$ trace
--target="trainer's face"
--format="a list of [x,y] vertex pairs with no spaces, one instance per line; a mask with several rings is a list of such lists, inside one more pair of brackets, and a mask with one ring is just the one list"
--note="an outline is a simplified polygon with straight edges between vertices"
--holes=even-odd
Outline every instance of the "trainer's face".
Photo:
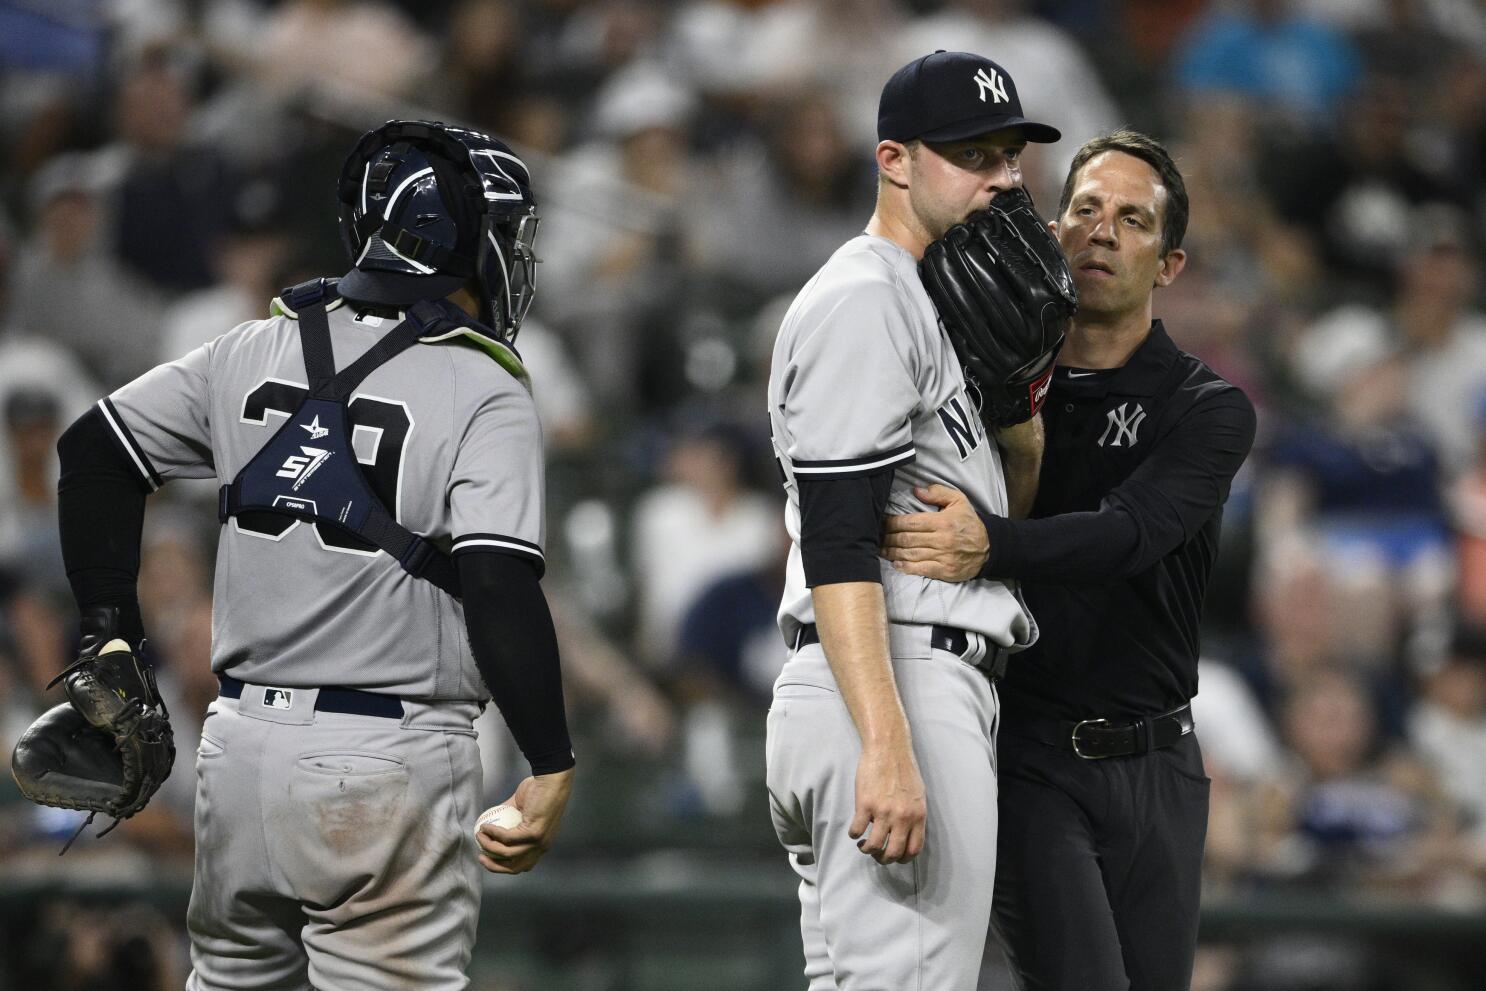
[[1091,158],[1079,172],[1067,209],[1057,224],[1056,235],[1069,261],[1078,292],[1080,315],[1117,316],[1148,306],[1153,287],[1168,285],[1184,265],[1185,253],[1177,248],[1163,256],[1160,250],[1167,192],[1156,170],[1140,159],[1112,150]]
[[920,143],[911,154],[911,171],[908,187],[913,210],[932,239],[940,238],[951,226],[964,221],[971,213],[987,208],[996,194],[1022,185],[1020,159],[1026,143],[1020,128],[1008,128],[965,140],[945,143]]

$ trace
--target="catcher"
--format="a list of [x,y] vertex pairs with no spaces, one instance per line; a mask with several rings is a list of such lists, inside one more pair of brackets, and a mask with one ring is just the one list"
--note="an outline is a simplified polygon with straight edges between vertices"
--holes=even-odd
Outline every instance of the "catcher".
[[[349,152],[334,190],[350,271],[285,289],[263,320],[249,321],[105,396],[59,438],[59,523],[64,561],[84,619],[82,657],[62,675],[69,699],[24,734],[12,758],[17,781],[32,800],[125,818],[139,811],[171,769],[172,738],[143,653],[136,587],[147,495],[174,478],[216,478],[219,489],[212,659],[220,694],[208,705],[195,761],[195,870],[186,921],[191,947],[190,991],[233,988],[464,989],[477,930],[481,871],[511,875],[531,870],[552,846],[571,791],[575,763],[565,717],[557,642],[543,589],[544,467],[531,381],[513,343],[535,292],[537,209],[527,165],[497,138],[434,121],[392,120],[366,133]],[[520,811],[519,822],[477,824],[481,771],[473,719],[493,699],[532,771],[504,803]]]
[[1000,829],[994,900],[995,928],[1022,988],[1175,991],[1189,987],[1196,939],[1209,788],[1188,702],[1197,691],[1198,636],[1204,593],[1216,557],[1224,500],[1254,440],[1255,411],[1243,393],[1175,345],[1153,313],[1153,295],[1181,275],[1188,202],[1181,174],[1163,146],[1145,135],[1123,130],[1088,142],[1075,156],[1062,194],[1056,233],[1070,260],[1080,303],[1051,384],[1046,419],[1047,454],[1030,520],[1010,520],[986,513],[961,493],[942,488],[924,494],[940,511],[888,517],[885,554],[904,575],[935,581],[1020,580],[1043,635],[1009,670],[1000,690],[1006,708],[999,736]]
[[775,830],[798,877],[806,973],[812,989],[927,988],[968,991],[976,986],[989,918],[996,849],[996,688],[1009,656],[1037,639],[1034,619],[1012,587],[995,579],[950,583],[902,575],[877,555],[883,515],[929,509],[917,492],[934,483],[956,486],[977,509],[1000,518],[1029,504],[1041,451],[1037,412],[1074,303],[1072,282],[1059,250],[1021,190],[1020,154],[1028,141],[1057,141],[1057,130],[1024,117],[1014,83],[1000,66],[975,54],[938,52],[903,67],[884,87],[878,121],[878,201],[865,233],[842,246],[795,298],[776,341],[768,391],[773,443],[785,482],[787,528],[792,541],[779,624],[791,654],[777,682],[768,722],[767,781]]

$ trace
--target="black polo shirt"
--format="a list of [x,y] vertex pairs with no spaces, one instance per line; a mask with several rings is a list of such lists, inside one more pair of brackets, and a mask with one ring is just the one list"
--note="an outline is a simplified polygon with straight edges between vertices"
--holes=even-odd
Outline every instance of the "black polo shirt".
[[982,576],[1022,580],[1025,599],[1041,630],[1037,644],[1013,658],[1000,693],[1005,707],[1067,719],[1132,716],[1167,711],[1196,695],[1201,609],[1217,550],[1223,503],[1255,437],[1255,411],[1246,396],[1199,360],[1177,349],[1157,320],[1147,338],[1122,368],[1100,371],[1058,367],[1043,411],[1046,445],[1038,494],[1030,520],[985,516],[990,548]]

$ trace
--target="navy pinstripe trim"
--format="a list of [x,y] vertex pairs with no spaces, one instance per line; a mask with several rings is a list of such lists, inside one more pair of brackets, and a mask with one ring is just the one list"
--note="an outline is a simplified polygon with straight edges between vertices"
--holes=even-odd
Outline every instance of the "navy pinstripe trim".
[[531,555],[545,563],[545,557],[541,547],[535,543],[506,535],[486,533],[472,533],[460,536],[454,539],[452,553],[456,556],[463,552],[498,552]]
[[109,397],[105,397],[98,402],[97,406],[127,455],[134,464],[152,491],[158,490],[163,482],[145,453],[135,439]]
[[791,462],[792,471],[795,476],[809,478],[848,478],[871,474],[896,465],[912,461],[916,455],[916,448],[910,443],[897,448],[857,458],[836,460],[795,460]]

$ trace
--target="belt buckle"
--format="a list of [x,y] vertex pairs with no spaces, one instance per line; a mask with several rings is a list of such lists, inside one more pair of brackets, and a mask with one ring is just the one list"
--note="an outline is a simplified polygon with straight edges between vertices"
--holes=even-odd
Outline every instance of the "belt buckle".
[[1089,725],[1101,726],[1108,725],[1110,721],[1106,718],[1082,720],[1075,725],[1070,737],[1073,749],[1076,755],[1082,759],[1089,760],[1105,759],[1106,755],[1096,755],[1086,754],[1080,749],[1079,733],[1082,728]]

